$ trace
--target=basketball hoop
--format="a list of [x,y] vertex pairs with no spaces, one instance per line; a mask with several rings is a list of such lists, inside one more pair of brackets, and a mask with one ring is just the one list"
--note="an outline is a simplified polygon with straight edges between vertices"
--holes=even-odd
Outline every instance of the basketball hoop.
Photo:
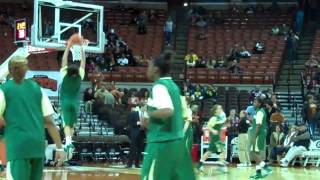
[[88,40],[83,39],[83,37],[77,33],[74,34],[69,38],[68,43],[72,44],[70,49],[72,53],[73,62],[74,61],[80,61],[82,58],[82,51],[84,51],[84,46],[88,44]]
[[54,49],[49,49],[45,48],[35,47],[31,45],[28,45],[28,53],[33,54],[39,54],[52,52],[57,50]]

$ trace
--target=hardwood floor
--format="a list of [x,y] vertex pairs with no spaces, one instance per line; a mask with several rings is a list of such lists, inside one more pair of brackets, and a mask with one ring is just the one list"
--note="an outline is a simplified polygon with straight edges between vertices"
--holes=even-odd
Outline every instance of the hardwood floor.
[[[56,169],[45,169],[44,174],[44,180],[139,180],[140,178],[139,174],[141,170],[137,169],[129,169],[117,167],[113,168],[91,167],[85,166],[79,167],[72,167]],[[316,180],[320,179],[320,168],[285,168],[273,167],[274,172],[270,175],[263,179],[265,180]],[[254,167],[248,168],[243,168],[229,167],[228,169],[229,173],[225,174],[218,173],[215,167],[206,167],[206,172],[210,168],[212,168],[213,172],[210,176],[199,176],[198,180],[248,180],[250,175],[255,173]]]

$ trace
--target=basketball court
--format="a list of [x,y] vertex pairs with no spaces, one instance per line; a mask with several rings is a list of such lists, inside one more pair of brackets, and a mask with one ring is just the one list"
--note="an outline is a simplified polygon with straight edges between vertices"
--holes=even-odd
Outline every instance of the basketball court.
[[[114,168],[110,168],[82,166],[83,167],[73,167],[57,169],[46,169],[44,173],[44,180],[80,180],[84,179],[97,180],[140,180],[139,169]],[[273,167],[274,173],[263,179],[268,180],[284,180],[288,179],[293,180],[304,179],[313,180],[317,180],[320,174],[320,169],[310,168],[305,169],[303,168],[284,168]],[[249,176],[255,173],[255,168],[248,168],[242,169],[233,167],[229,167],[229,174],[220,174],[214,171],[211,176],[199,176],[199,180],[208,180],[212,179],[219,180],[244,180],[249,179]],[[4,175],[1,176],[4,177]]]

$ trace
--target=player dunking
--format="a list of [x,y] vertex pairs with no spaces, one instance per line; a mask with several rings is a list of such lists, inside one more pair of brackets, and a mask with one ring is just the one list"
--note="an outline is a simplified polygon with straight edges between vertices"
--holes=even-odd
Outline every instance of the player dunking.
[[[74,128],[77,121],[77,115],[79,110],[80,102],[80,88],[81,82],[84,78],[85,72],[85,65],[86,61],[85,54],[81,47],[81,59],[76,59],[80,61],[80,67],[76,64],[72,63],[68,65],[68,58],[69,52],[71,48],[74,44],[73,45],[72,37],[78,36],[74,34],[68,42],[62,58],[61,70],[60,71],[63,78],[61,86],[60,95],[60,100],[63,120],[64,130],[65,135],[66,139],[65,147],[68,154],[68,159],[71,159],[74,149],[72,142],[72,138],[74,133]],[[80,38],[82,37],[77,37]]]
[[141,177],[142,180],[151,180],[155,179],[172,180],[195,180],[195,175],[192,166],[191,158],[187,151],[183,138],[184,137],[183,130],[183,126],[184,122],[182,116],[182,108],[180,96],[180,90],[169,76],[170,66],[170,62],[172,58],[172,53],[166,52],[150,61],[148,66],[147,75],[149,79],[154,81],[151,98],[148,102],[148,114],[149,118],[148,123],[147,141],[146,154],[144,159]]
[[27,59],[20,57],[13,57],[9,63],[9,73],[14,78],[1,86],[0,95],[0,119],[4,118],[5,124],[5,135],[6,149],[8,162],[6,175],[8,180],[41,180],[43,175],[43,171],[45,152],[45,126],[56,144],[56,160],[59,160],[57,165],[60,166],[64,161],[64,151],[62,147],[60,136],[58,130],[51,118],[51,116],[54,112],[47,96],[41,89],[37,83],[30,79],[25,79],[25,75],[27,71]]
[[252,179],[259,179],[264,177],[265,175],[262,174],[262,169],[268,174],[272,173],[272,171],[266,164],[263,160],[264,155],[265,151],[267,130],[267,124],[266,113],[264,109],[263,108],[263,100],[260,98],[256,98],[254,101],[254,106],[257,112],[254,118],[253,119],[252,127],[250,131],[250,133],[252,136],[252,143],[251,148],[252,156],[256,163],[256,174],[252,176],[249,177]]
[[198,167],[197,167],[200,172],[204,172],[203,168],[203,164],[209,157],[212,153],[220,153],[219,158],[219,165],[224,166],[221,168],[218,170],[223,172],[223,173],[227,172],[227,168],[226,166],[227,164],[224,159],[225,157],[225,151],[224,144],[221,140],[221,130],[223,126],[226,121],[226,118],[222,115],[223,113],[224,115],[223,110],[221,105],[214,105],[212,109],[212,113],[213,115],[208,122],[208,126],[209,130],[210,138],[209,148],[203,156],[199,163]]

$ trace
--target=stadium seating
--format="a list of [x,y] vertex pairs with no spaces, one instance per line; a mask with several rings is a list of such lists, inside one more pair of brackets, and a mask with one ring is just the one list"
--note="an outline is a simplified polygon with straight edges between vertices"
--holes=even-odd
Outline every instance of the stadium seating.
[[320,53],[320,31],[319,29],[316,33],[316,36],[314,41],[313,48],[311,54],[312,55],[316,55],[317,57]]
[[[286,15],[281,15],[279,16],[266,13],[256,15],[236,14],[220,12],[225,20],[223,24],[205,28],[190,27],[189,35],[188,50],[194,50],[198,56],[207,57],[220,57],[225,56],[228,50],[236,44],[240,46],[245,46],[250,51],[253,49],[255,42],[260,41],[265,43],[266,51],[264,54],[258,55],[253,54],[250,59],[240,59],[240,67],[244,69],[245,74],[238,76],[233,75],[223,70],[200,70],[203,71],[214,71],[217,73],[209,73],[206,81],[204,75],[192,72],[194,69],[188,69],[187,75],[192,81],[197,81],[199,76],[200,76],[203,82],[214,83],[255,84],[272,84],[279,70],[285,46],[284,38],[280,36],[271,36],[271,28],[277,24],[279,26],[284,23],[289,24],[292,20]],[[205,40],[198,40],[197,37],[198,32],[202,32],[208,36]],[[220,78],[209,78],[210,74],[216,75]]]

